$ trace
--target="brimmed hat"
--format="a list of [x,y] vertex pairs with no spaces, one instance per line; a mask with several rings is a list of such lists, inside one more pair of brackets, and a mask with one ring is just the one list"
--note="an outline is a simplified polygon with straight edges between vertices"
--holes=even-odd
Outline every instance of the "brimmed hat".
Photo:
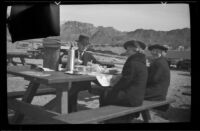
[[167,51],[169,49],[161,45],[157,44],[154,45],[152,45],[148,47],[148,51],[149,49],[150,51],[154,49],[159,49],[165,51]]
[[90,44],[89,39],[89,37],[84,35],[80,35],[78,40],[76,40],[76,42],[80,42],[81,44],[85,45],[85,46]]
[[134,40],[130,40],[132,41],[128,41],[124,43],[124,47],[126,50],[128,46],[132,46],[137,48],[138,47],[139,47],[144,50],[146,47],[146,46],[143,42]]

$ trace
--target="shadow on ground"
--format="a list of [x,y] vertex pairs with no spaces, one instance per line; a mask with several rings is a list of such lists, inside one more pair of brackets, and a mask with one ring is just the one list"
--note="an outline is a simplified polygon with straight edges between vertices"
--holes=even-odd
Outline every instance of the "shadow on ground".
[[191,114],[190,105],[186,105],[187,104],[179,106],[181,107],[185,107],[183,108],[174,107],[170,106],[169,108],[166,112],[162,112],[157,110],[155,110],[156,114],[157,115],[172,122],[190,122],[190,116]]

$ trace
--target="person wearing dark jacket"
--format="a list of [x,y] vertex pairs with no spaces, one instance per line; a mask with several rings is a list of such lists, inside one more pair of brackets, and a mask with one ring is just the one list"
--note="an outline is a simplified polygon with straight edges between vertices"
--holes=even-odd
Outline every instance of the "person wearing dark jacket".
[[[96,60],[96,59],[92,54],[86,51],[88,48],[90,44],[89,39],[89,37],[84,35],[80,35],[78,41],[77,39],[78,46],[78,50],[75,51],[75,57],[76,57],[78,61],[76,62],[80,65],[84,65],[87,66],[87,63],[92,61],[92,63],[99,64],[105,66],[107,66]],[[78,111],[77,110],[77,103],[78,95],[80,91],[88,90],[90,93],[91,87],[91,81],[84,81],[80,82],[74,82],[72,83],[72,87],[69,91],[69,113]],[[96,84],[100,84],[96,81],[92,81],[95,82]]]
[[[96,59],[90,52],[88,52],[90,44],[89,41],[89,37],[84,35],[80,35],[79,38],[80,39],[76,41],[78,46],[78,50],[75,50],[75,60],[79,60],[74,62],[78,63],[76,64],[80,64],[86,66],[87,66],[87,63],[92,61],[92,63],[97,64],[104,66],[105,66],[109,67],[107,68],[114,67],[114,64],[110,63],[104,63],[97,60]],[[64,50],[62,55],[59,58],[59,63],[62,64],[62,68],[65,68],[67,64],[67,60],[63,60],[61,59],[65,56],[63,55],[68,55],[68,52],[65,50]]]
[[139,52],[143,49],[144,50],[146,46],[145,45],[145,44],[139,41],[131,40],[132,41],[127,41],[124,45],[124,47],[127,51],[127,53],[129,56],[124,65],[122,72],[122,76],[120,80],[112,87],[107,90],[105,90],[103,94],[100,97],[100,106],[110,105],[129,106],[133,107],[142,105],[142,104],[144,97],[148,73],[146,65],[146,58],[144,54]]
[[[77,44],[78,46],[78,50],[75,50],[75,59],[79,61],[75,61],[79,64],[84,65],[86,66],[88,62],[92,62],[91,61],[96,64],[100,64],[102,63],[96,60],[96,59],[91,53],[87,52],[87,48],[88,49],[90,44],[89,41],[89,37],[84,35],[80,35],[78,40],[75,42],[79,43]],[[59,61],[61,61],[58,63],[62,63],[62,68],[65,68],[67,64],[67,60],[62,61],[62,57],[65,55],[68,55],[68,53],[69,52],[65,51],[64,52],[60,57]]]
[[162,52],[166,50],[166,47],[159,45],[153,45],[148,48],[150,50],[154,60],[153,61],[150,65],[149,69],[148,70],[148,77],[147,86],[145,94],[145,100],[149,100],[156,101],[165,100],[167,95],[168,90],[170,83],[170,70],[166,58],[162,56]]

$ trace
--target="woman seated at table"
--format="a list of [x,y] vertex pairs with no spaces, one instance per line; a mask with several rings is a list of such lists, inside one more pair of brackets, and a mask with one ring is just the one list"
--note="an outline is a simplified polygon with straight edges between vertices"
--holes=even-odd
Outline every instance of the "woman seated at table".
[[[92,62],[91,61],[96,64],[101,64],[99,65],[107,66],[103,64],[95,59],[95,57],[90,53],[86,52],[90,44],[89,42],[89,38],[88,36],[80,35],[79,38],[79,40],[77,40],[78,46],[78,50],[76,50],[75,54],[78,59],[77,64],[84,65],[86,66],[88,62]],[[91,87],[91,82],[89,81],[84,81],[82,82],[74,82],[72,83],[72,87],[69,92],[69,113],[77,111],[77,103],[78,93],[81,91],[88,90],[90,93]],[[96,82],[95,80],[94,82],[98,84],[97,80]]]
[[105,90],[104,91],[100,97],[100,106],[113,105],[125,106],[129,106],[133,107],[142,105],[142,104],[144,97],[147,79],[148,73],[146,65],[146,59],[145,55],[140,50],[144,50],[146,46],[145,44],[139,41],[131,40],[132,41],[127,41],[124,45],[124,47],[127,51],[127,53],[129,56],[125,63],[125,64],[122,71],[122,76],[118,82],[112,87]]

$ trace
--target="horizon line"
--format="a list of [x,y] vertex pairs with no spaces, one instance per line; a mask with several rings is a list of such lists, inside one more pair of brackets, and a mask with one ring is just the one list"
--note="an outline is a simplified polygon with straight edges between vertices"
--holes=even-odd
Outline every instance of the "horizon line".
[[160,30],[152,29],[138,28],[134,30],[130,31],[122,31],[118,29],[114,28],[116,27],[110,26],[100,26],[102,25],[96,26],[92,23],[85,22],[73,20],[69,20],[65,21],[65,20],[61,22],[60,21],[60,26],[65,24],[67,22],[77,22],[86,24],[90,24],[97,28],[99,27],[103,27],[106,28],[111,27],[118,31],[123,32],[130,32],[135,31],[140,29],[145,30],[161,31],[166,32],[166,31],[170,31],[179,29],[183,29],[187,28],[190,29],[190,27],[177,28],[168,30]]

